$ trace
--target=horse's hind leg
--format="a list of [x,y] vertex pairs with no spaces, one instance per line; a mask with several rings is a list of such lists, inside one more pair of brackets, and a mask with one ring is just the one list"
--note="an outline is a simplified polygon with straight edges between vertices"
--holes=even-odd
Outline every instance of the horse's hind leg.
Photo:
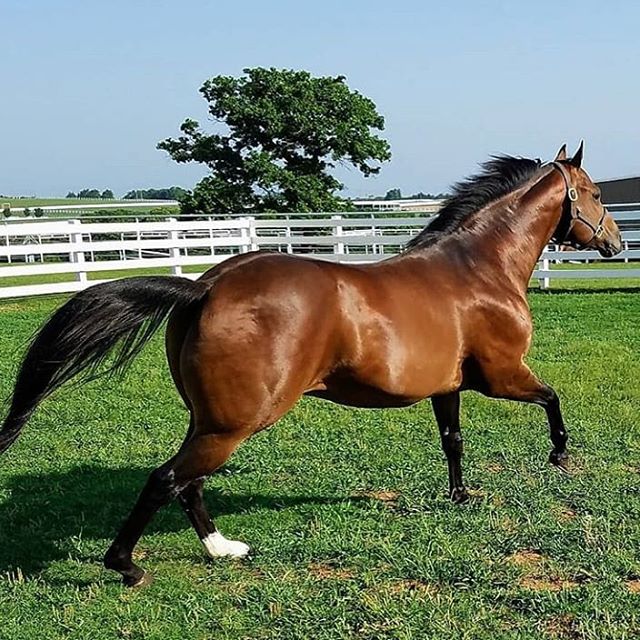
[[239,541],[227,540],[216,528],[207,511],[203,498],[203,487],[205,478],[200,478],[195,480],[190,484],[179,494],[178,499],[181,505],[209,556],[213,558],[222,556],[243,557],[248,555],[250,549],[248,545]]
[[462,504],[468,500],[468,495],[463,483],[461,465],[461,459],[463,451],[463,442],[460,429],[459,415],[460,403],[460,392],[455,392],[444,395],[433,397],[431,401],[440,432],[442,447],[447,459],[449,480],[449,495],[453,502]]
[[[198,525],[195,530],[208,532],[203,541],[210,554],[229,555],[231,551],[238,551],[242,548],[225,539],[216,531],[211,522],[207,525],[203,521],[204,506],[200,510],[197,493],[188,489],[193,482],[205,477],[221,466],[244,437],[235,433],[226,433],[193,437],[186,441],[176,456],[150,474],[149,478],[134,507],[106,554],[104,561],[105,566],[121,573],[125,586],[136,586],[145,583],[145,572],[132,561],[133,550],[144,530],[158,509],[165,505],[187,489],[186,504],[195,509]],[[219,552],[226,546],[227,550],[227,554]]]
[[132,555],[133,549],[147,525],[158,509],[171,501],[179,492],[171,462],[169,461],[151,473],[133,509],[121,528],[104,557],[104,564],[106,568],[114,570],[120,573],[126,586],[137,586],[146,582],[145,572],[133,562]]

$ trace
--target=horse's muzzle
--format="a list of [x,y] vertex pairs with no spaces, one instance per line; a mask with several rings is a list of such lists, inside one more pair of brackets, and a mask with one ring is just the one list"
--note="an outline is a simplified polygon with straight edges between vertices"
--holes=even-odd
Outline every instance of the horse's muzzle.
[[599,252],[603,257],[610,258],[619,254],[623,249],[623,245],[619,232],[616,237],[612,239],[605,239],[597,248]]

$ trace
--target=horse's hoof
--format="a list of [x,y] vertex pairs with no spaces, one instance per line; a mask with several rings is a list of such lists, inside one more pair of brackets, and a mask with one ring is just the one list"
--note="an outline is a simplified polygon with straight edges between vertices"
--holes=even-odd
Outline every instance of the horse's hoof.
[[561,453],[554,450],[550,452],[549,461],[550,463],[558,468],[562,471],[569,472],[569,457],[566,451]]
[[463,504],[469,501],[469,495],[464,487],[455,487],[451,492],[450,497],[453,503],[458,504]]
[[249,557],[250,547],[241,541],[229,540],[216,531],[205,538],[202,541],[208,555],[212,558],[226,557],[239,558],[244,558]]
[[123,582],[124,586],[132,588],[137,588],[146,586],[152,583],[153,579],[152,575],[147,572],[143,572],[141,576],[123,576]]

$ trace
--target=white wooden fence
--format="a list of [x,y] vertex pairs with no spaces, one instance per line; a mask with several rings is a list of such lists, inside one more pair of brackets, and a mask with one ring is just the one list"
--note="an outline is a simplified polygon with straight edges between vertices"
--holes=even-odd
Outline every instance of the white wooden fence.
[[[343,262],[359,263],[376,261],[397,253],[408,240],[427,224],[429,217],[392,217],[376,218],[369,215],[335,215],[319,214],[310,219],[291,216],[277,219],[251,218],[190,220],[172,219],[147,222],[97,222],[74,220],[7,222],[0,226],[0,298],[5,298],[77,291],[105,279],[95,279],[95,275],[113,271],[168,267],[173,274],[181,275],[186,266],[201,272],[235,254],[264,248]],[[561,252],[549,247],[534,275],[544,288],[551,278],[640,278],[640,261],[637,268],[609,269],[606,262],[598,263],[598,268],[562,270],[553,267],[553,263],[599,260],[598,252]],[[640,260],[640,204],[635,211],[618,211],[614,215],[626,228],[623,233],[626,249],[618,258],[627,262]],[[22,280],[61,280],[41,284],[21,283]],[[184,275],[194,278],[200,274],[191,272]]]

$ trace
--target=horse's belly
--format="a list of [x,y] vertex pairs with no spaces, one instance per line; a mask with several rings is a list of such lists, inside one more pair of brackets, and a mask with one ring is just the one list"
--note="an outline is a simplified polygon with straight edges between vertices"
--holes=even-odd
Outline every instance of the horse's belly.
[[312,395],[350,406],[365,407],[405,407],[431,396],[446,393],[459,388],[462,378],[461,369],[456,362],[450,361],[444,366],[430,366],[426,362],[425,366],[407,367],[390,376],[389,371],[360,371],[346,370],[335,372],[316,385],[306,391],[307,395]]
[[415,397],[388,393],[380,389],[357,383],[333,385],[327,387],[308,390],[305,394],[325,399],[340,404],[348,406],[366,408],[397,408],[409,406],[423,399],[424,396]]

